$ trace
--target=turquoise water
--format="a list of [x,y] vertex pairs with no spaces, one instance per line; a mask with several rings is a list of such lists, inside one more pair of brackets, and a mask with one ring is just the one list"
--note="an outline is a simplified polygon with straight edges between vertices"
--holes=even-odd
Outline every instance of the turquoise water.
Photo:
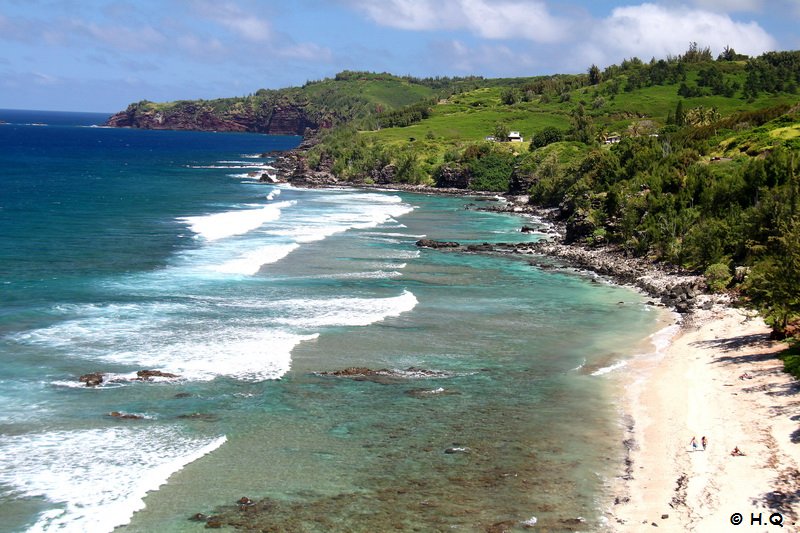
[[[641,341],[658,327],[658,317],[644,307],[641,295],[570,271],[541,271],[522,259],[417,249],[414,242],[421,237],[469,242],[529,240],[540,236],[519,233],[519,218],[463,209],[466,199],[355,190],[304,190],[258,183],[249,173],[270,172],[257,153],[294,146],[298,138],[254,135],[116,130],[66,125],[32,126],[0,115],[1,129],[0,267],[3,273],[0,309],[0,521],[14,531],[197,531],[204,526],[186,519],[194,513],[241,513],[230,505],[243,496],[268,502],[269,512],[247,514],[251,526],[280,531],[482,530],[500,521],[519,525],[535,516],[540,527],[562,528],[581,516],[586,530],[600,524],[602,487],[619,467],[620,437],[613,389],[601,371],[642,349]],[[355,366],[401,371],[381,380],[349,379],[319,373]],[[130,381],[138,369],[162,370],[181,377],[147,382]],[[106,382],[96,390],[83,387],[77,377],[95,371],[106,373]],[[142,418],[109,417],[114,411]]]

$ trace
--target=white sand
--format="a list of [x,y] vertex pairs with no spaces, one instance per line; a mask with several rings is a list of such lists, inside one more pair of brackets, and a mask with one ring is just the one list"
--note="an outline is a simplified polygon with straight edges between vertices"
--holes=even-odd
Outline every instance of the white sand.
[[[769,328],[762,321],[739,310],[716,306],[712,311],[698,311],[694,325],[682,328],[661,357],[644,357],[630,363],[625,374],[620,376],[625,396],[624,410],[634,419],[631,479],[617,481],[613,491],[618,503],[610,503],[608,530],[623,532],[660,531],[716,532],[721,531],[800,531],[800,388],[792,377],[782,372],[782,362],[771,355],[785,347],[768,341]],[[689,441],[694,436],[699,442],[704,434],[708,440],[708,449],[693,451]],[[773,512],[784,513],[783,528],[768,524]],[[737,527],[731,524],[732,513],[741,513],[745,522]],[[764,526],[751,525],[751,515],[760,513]],[[747,455],[735,458],[729,454],[737,446]],[[746,371],[753,379],[739,379]]]

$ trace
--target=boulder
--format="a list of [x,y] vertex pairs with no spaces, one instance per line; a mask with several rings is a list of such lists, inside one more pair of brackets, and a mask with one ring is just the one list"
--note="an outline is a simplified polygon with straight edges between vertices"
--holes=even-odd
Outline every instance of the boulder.
[[88,387],[95,387],[99,385],[103,382],[104,378],[103,374],[99,372],[95,372],[93,373],[85,374],[79,377],[79,381],[83,383]]

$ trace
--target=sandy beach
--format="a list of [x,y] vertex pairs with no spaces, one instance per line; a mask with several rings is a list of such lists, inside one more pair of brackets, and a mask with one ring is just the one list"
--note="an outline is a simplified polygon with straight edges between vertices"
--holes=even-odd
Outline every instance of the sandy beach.
[[[614,500],[609,507],[609,530],[619,532],[664,531],[800,531],[800,425],[800,385],[782,370],[783,363],[773,355],[785,346],[769,340],[769,328],[753,313],[716,304],[711,310],[697,310],[686,319],[664,352],[634,360],[618,378],[624,394],[623,407],[628,433],[625,443],[629,450],[626,475],[615,481]],[[735,446],[746,455],[731,456]],[[703,436],[708,440],[705,451],[701,443]],[[782,520],[783,528],[769,522]],[[690,444],[694,436],[698,445],[696,449]],[[738,518],[741,514],[742,525],[734,525]]]

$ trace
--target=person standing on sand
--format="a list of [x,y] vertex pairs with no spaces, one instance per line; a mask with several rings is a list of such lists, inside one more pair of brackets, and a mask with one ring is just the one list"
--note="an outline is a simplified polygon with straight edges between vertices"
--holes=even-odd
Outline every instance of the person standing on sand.
[[706,450],[707,443],[707,439],[704,435],[701,439],[701,444],[704,451]]
[[691,445],[693,449],[693,451],[696,451],[698,445],[697,444],[696,437],[693,436],[690,442]]

